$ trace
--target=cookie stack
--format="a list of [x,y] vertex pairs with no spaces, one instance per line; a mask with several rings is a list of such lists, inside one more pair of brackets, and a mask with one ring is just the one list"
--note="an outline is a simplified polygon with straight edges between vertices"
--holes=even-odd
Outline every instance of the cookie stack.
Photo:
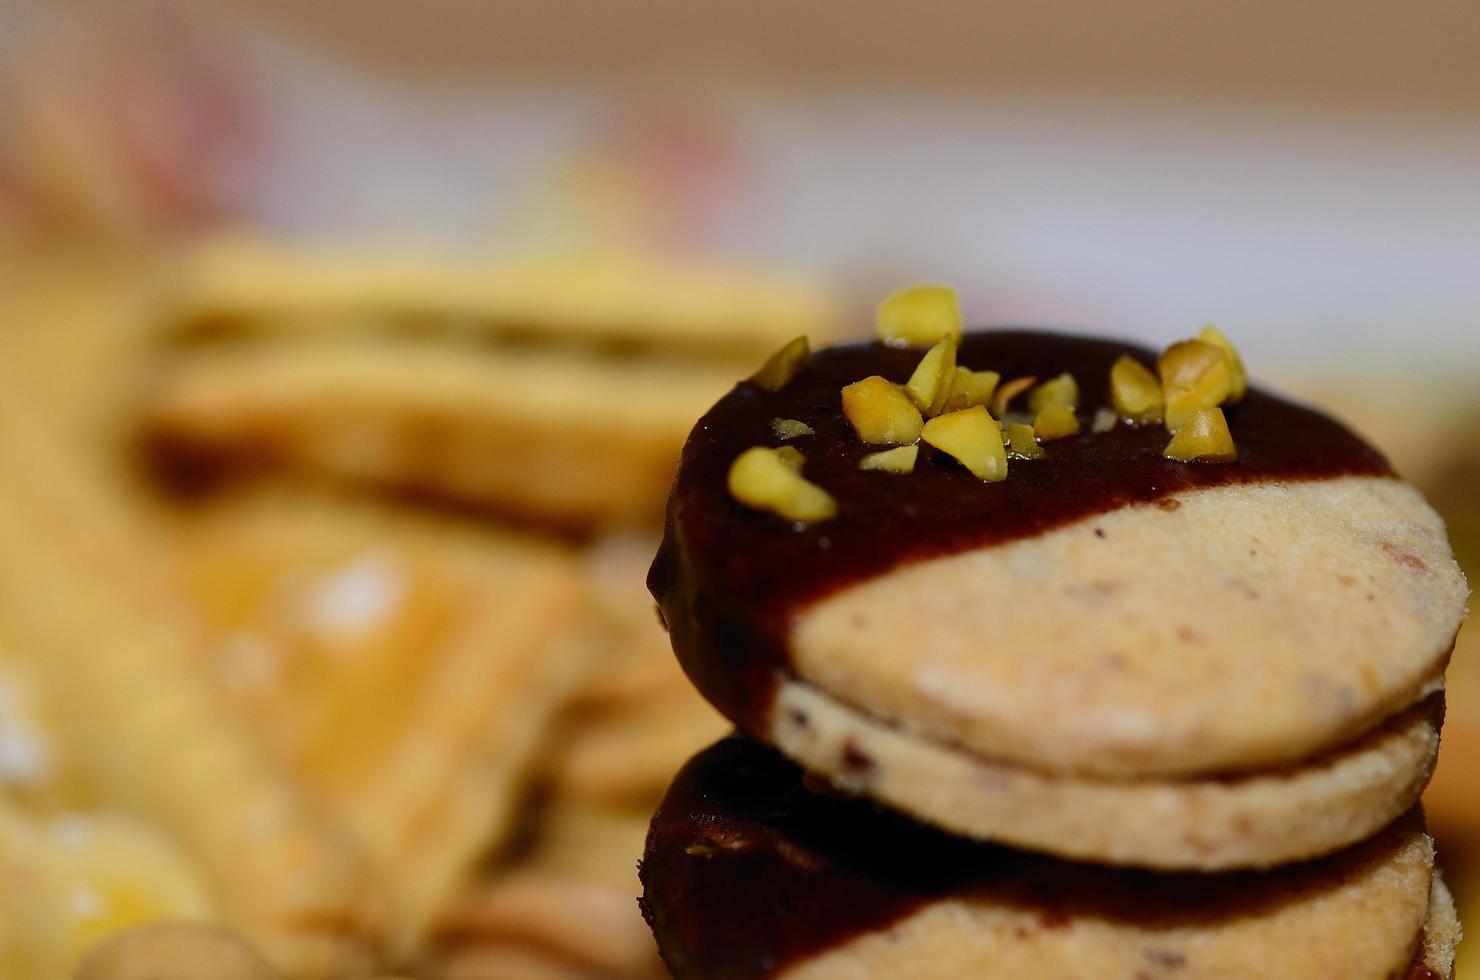
[[880,307],[879,340],[810,353],[796,343],[721,400],[692,430],[671,494],[666,535],[648,580],[685,673],[740,731],[688,763],[653,820],[643,867],[643,909],[676,977],[1449,977],[1459,928],[1416,803],[1436,762],[1445,669],[1468,595],[1439,518],[1374,449],[1329,417],[1248,386],[1237,351],[1214,329],[1157,354],[1125,343],[1029,331],[961,332],[953,294],[930,286],[897,294]]

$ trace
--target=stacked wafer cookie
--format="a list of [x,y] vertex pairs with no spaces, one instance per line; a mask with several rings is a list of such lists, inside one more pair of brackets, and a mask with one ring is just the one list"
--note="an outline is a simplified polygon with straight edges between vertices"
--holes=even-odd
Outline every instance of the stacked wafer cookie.
[[962,334],[952,293],[932,286],[897,293],[880,308],[877,341],[815,351],[791,344],[699,420],[684,450],[650,583],[687,676],[741,731],[690,762],[655,815],[643,867],[644,907],[671,973],[683,977],[1230,977],[1448,977],[1459,929],[1416,804],[1437,757],[1445,669],[1468,596],[1440,520],[1374,449],[1327,417],[1249,386],[1236,350],[1213,328],[1158,353],[1131,344],[1020,330]]
[[830,334],[835,313],[828,295],[803,284],[634,256],[462,263],[270,248],[243,242],[223,242],[191,253],[173,274],[159,316],[174,347],[151,384],[146,431],[156,465],[186,487],[268,468],[309,471],[416,493],[509,516],[581,529],[654,517],[688,424],[732,382],[736,365],[759,359],[801,328]]

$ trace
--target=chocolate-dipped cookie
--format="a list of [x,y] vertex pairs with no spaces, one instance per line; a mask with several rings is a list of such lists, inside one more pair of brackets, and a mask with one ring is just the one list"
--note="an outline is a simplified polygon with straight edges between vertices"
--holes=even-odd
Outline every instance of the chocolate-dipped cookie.
[[1270,866],[1329,853],[1373,834],[1414,805],[1433,767],[1442,712],[1442,675],[1468,595],[1438,517],[1371,446],[1325,414],[1248,385],[1236,354],[1216,332],[1157,353],[1123,342],[1018,330],[918,335],[899,334],[810,353],[796,345],[725,396],[691,431],[671,493],[665,538],[648,579],[680,661],[699,690],[741,728],[847,792],[865,795],[951,832],[1079,859],[1156,868],[1205,870]]
[[1176,978],[1279,977],[1285,980],[1449,978],[1457,932],[1452,903],[1434,868],[1433,846],[1415,809],[1371,839],[1319,860],[1270,871],[1225,874],[1160,873],[1079,865],[950,836],[859,800],[812,792],[798,766],[750,739],[734,736],[700,753],[676,778],[654,820],[642,866],[643,907],[673,977],[712,980],[771,977],[805,980],[875,976],[931,978]]

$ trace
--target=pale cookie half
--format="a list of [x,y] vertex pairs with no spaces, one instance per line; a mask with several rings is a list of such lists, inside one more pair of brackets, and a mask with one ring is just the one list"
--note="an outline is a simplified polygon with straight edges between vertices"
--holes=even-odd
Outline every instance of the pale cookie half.
[[1443,707],[1425,696],[1438,687],[1466,594],[1439,522],[1414,490],[1391,479],[1352,479],[1206,489],[1174,497],[1177,508],[1141,507],[1096,516],[1038,537],[910,566],[827,597],[801,614],[793,630],[794,677],[781,676],[768,739],[834,782],[957,832],[1085,859],[1154,867],[1220,868],[1266,866],[1322,854],[1360,839],[1414,804],[1433,771]]
[[844,792],[868,796],[955,833],[1077,859],[1150,868],[1215,870],[1272,866],[1323,854],[1365,838],[1411,807],[1419,798],[1437,760],[1443,695],[1434,694],[1348,745],[1295,766],[1223,776],[1127,780],[1050,773],[984,758],[885,724],[799,681],[785,681],[780,686],[770,739],[775,746]]
[[802,610],[790,633],[795,675],[844,702],[912,732],[1002,761],[1058,773],[1127,778],[1198,776],[1294,763],[1342,745],[1417,699],[1422,688],[1441,674],[1465,609],[1467,591],[1439,519],[1416,490],[1390,478],[1358,478],[1218,486],[1089,517],[1037,536],[913,564],[861,581]]
[[677,778],[654,821],[643,866],[644,906],[670,971],[681,978],[845,978],[877,976],[1140,980],[1264,977],[1369,980],[1405,977],[1416,958],[1442,978],[1455,933],[1436,882],[1433,846],[1416,809],[1367,841],[1318,861],[1278,869],[1212,876],[1103,869],[964,842],[854,802],[810,793],[798,768],[753,741],[731,738],[702,753]]

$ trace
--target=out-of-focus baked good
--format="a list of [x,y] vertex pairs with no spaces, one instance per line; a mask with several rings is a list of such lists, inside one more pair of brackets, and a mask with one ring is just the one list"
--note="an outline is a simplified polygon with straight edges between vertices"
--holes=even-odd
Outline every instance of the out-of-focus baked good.
[[780,343],[800,333],[829,334],[834,320],[830,298],[808,286],[632,255],[568,259],[439,262],[286,249],[236,241],[203,248],[184,261],[157,314],[161,332],[174,340],[145,396],[146,447],[157,468],[180,486],[216,482],[237,474],[287,466],[393,487],[550,523],[587,526],[655,516],[686,429],[709,402]]
[[80,454],[67,454],[65,441],[37,417],[22,380],[6,370],[13,362],[0,355],[0,550],[0,626],[10,650],[30,667],[54,711],[69,764],[92,806],[118,810],[155,826],[201,868],[221,917],[253,939],[269,960],[290,977],[338,977],[365,967],[372,960],[377,909],[376,892],[357,855],[246,730],[236,724],[195,664],[202,637],[164,585],[169,575],[151,555],[150,543]]
[[220,638],[209,654],[210,667],[263,736],[369,853],[388,886],[393,946],[406,954],[485,852],[501,845],[516,821],[525,787],[563,708],[591,669],[595,647],[585,618],[588,605],[577,561],[566,548],[518,534],[349,496],[283,488],[270,492],[229,496],[176,518],[173,540],[187,590]]

